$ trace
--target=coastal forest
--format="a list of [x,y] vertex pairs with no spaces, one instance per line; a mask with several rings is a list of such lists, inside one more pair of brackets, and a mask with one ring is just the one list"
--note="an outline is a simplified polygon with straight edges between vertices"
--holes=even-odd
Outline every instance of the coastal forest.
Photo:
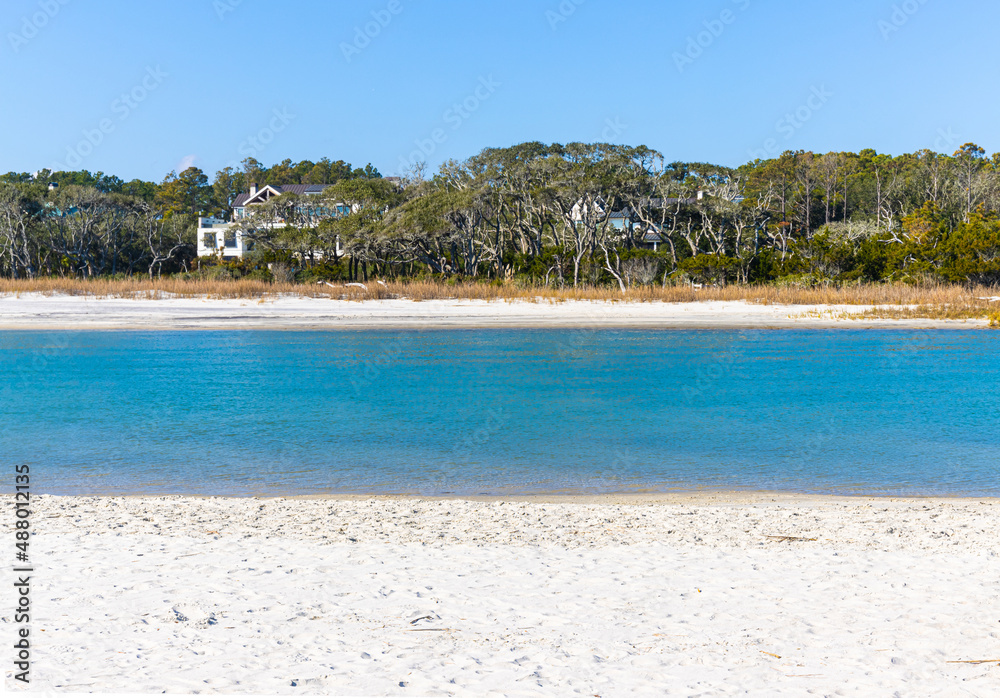
[[[950,155],[924,150],[910,154],[788,152],[733,168],[697,162],[671,162],[654,149],[600,143],[534,144],[488,149],[464,161],[448,161],[432,174],[419,164],[401,178],[384,178],[374,167],[356,168],[342,161],[284,161],[268,168],[253,158],[209,176],[196,167],[168,174],[162,182],[126,181],[105,173],[43,171],[0,176],[0,275],[7,278],[168,276],[271,279],[277,265],[298,282],[392,280],[519,282],[536,286],[607,286],[620,289],[646,285],[782,284],[808,286],[884,282],[996,285],[1000,280],[1000,156],[969,142]],[[250,209],[235,225],[254,249],[242,258],[196,257],[198,217],[231,220],[237,195],[266,184],[328,184],[322,195],[283,194]]]

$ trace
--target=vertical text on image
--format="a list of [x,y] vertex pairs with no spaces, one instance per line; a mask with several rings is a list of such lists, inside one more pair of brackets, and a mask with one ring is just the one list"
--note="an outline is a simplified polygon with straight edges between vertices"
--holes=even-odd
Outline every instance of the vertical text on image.
[[29,566],[30,508],[30,469],[27,464],[15,466],[15,557],[16,563],[13,568],[15,579],[13,583],[16,593],[15,617],[16,633],[14,665],[17,670],[14,675],[15,679],[24,683],[30,683],[30,661],[31,653],[30,620],[31,609],[30,594],[31,575],[33,568]]

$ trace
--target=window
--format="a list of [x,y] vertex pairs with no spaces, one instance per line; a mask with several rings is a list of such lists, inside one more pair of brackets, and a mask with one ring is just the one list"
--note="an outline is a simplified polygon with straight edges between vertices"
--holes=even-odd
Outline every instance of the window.
[[214,250],[217,244],[217,238],[215,233],[205,233],[203,236],[203,247]]

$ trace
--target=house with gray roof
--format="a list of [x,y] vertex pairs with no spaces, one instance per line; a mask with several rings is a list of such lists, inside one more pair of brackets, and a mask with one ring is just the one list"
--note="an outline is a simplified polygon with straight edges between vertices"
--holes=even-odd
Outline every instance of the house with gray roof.
[[[300,196],[319,196],[331,185],[325,184],[307,184],[269,185],[259,188],[255,184],[250,186],[250,191],[239,195],[233,203],[233,217],[235,221],[245,217],[250,207],[265,203],[272,198],[285,194],[291,193]],[[346,206],[343,210],[338,209],[338,213],[347,213]]]
[[[225,260],[239,259],[252,249],[250,242],[244,239],[240,229],[233,224],[251,215],[253,207],[261,205],[278,196],[291,193],[304,198],[308,206],[308,197],[316,197],[318,203],[319,196],[331,185],[325,184],[308,184],[268,185],[260,187],[253,183],[248,192],[241,193],[233,203],[233,213],[232,220],[227,222],[213,218],[199,218],[198,233],[198,256],[221,255]],[[316,206],[316,215],[336,217],[350,214],[350,207],[343,203],[338,203],[331,209],[327,203],[321,207]]]

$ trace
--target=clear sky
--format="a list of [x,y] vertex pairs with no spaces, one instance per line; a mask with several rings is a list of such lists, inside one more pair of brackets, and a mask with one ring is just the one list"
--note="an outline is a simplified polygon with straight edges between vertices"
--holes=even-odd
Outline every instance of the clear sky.
[[950,153],[969,140],[992,152],[1000,149],[997,127],[1000,97],[994,83],[1000,47],[993,34],[1000,23],[1000,4],[969,0],[841,0],[834,2],[719,0],[696,2],[640,0],[284,0],[4,0],[0,29],[0,134],[0,171],[30,171],[58,165],[160,181],[168,171],[194,164],[210,174],[251,154],[268,166],[283,159],[343,159],[359,167],[371,161],[384,175],[397,174],[410,161],[423,157],[434,170],[444,159],[463,159],[485,148],[535,140],[548,142],[601,141],[653,147],[672,160],[706,161],[734,166],[788,149],[857,151],[867,147],[895,154],[927,148]]

